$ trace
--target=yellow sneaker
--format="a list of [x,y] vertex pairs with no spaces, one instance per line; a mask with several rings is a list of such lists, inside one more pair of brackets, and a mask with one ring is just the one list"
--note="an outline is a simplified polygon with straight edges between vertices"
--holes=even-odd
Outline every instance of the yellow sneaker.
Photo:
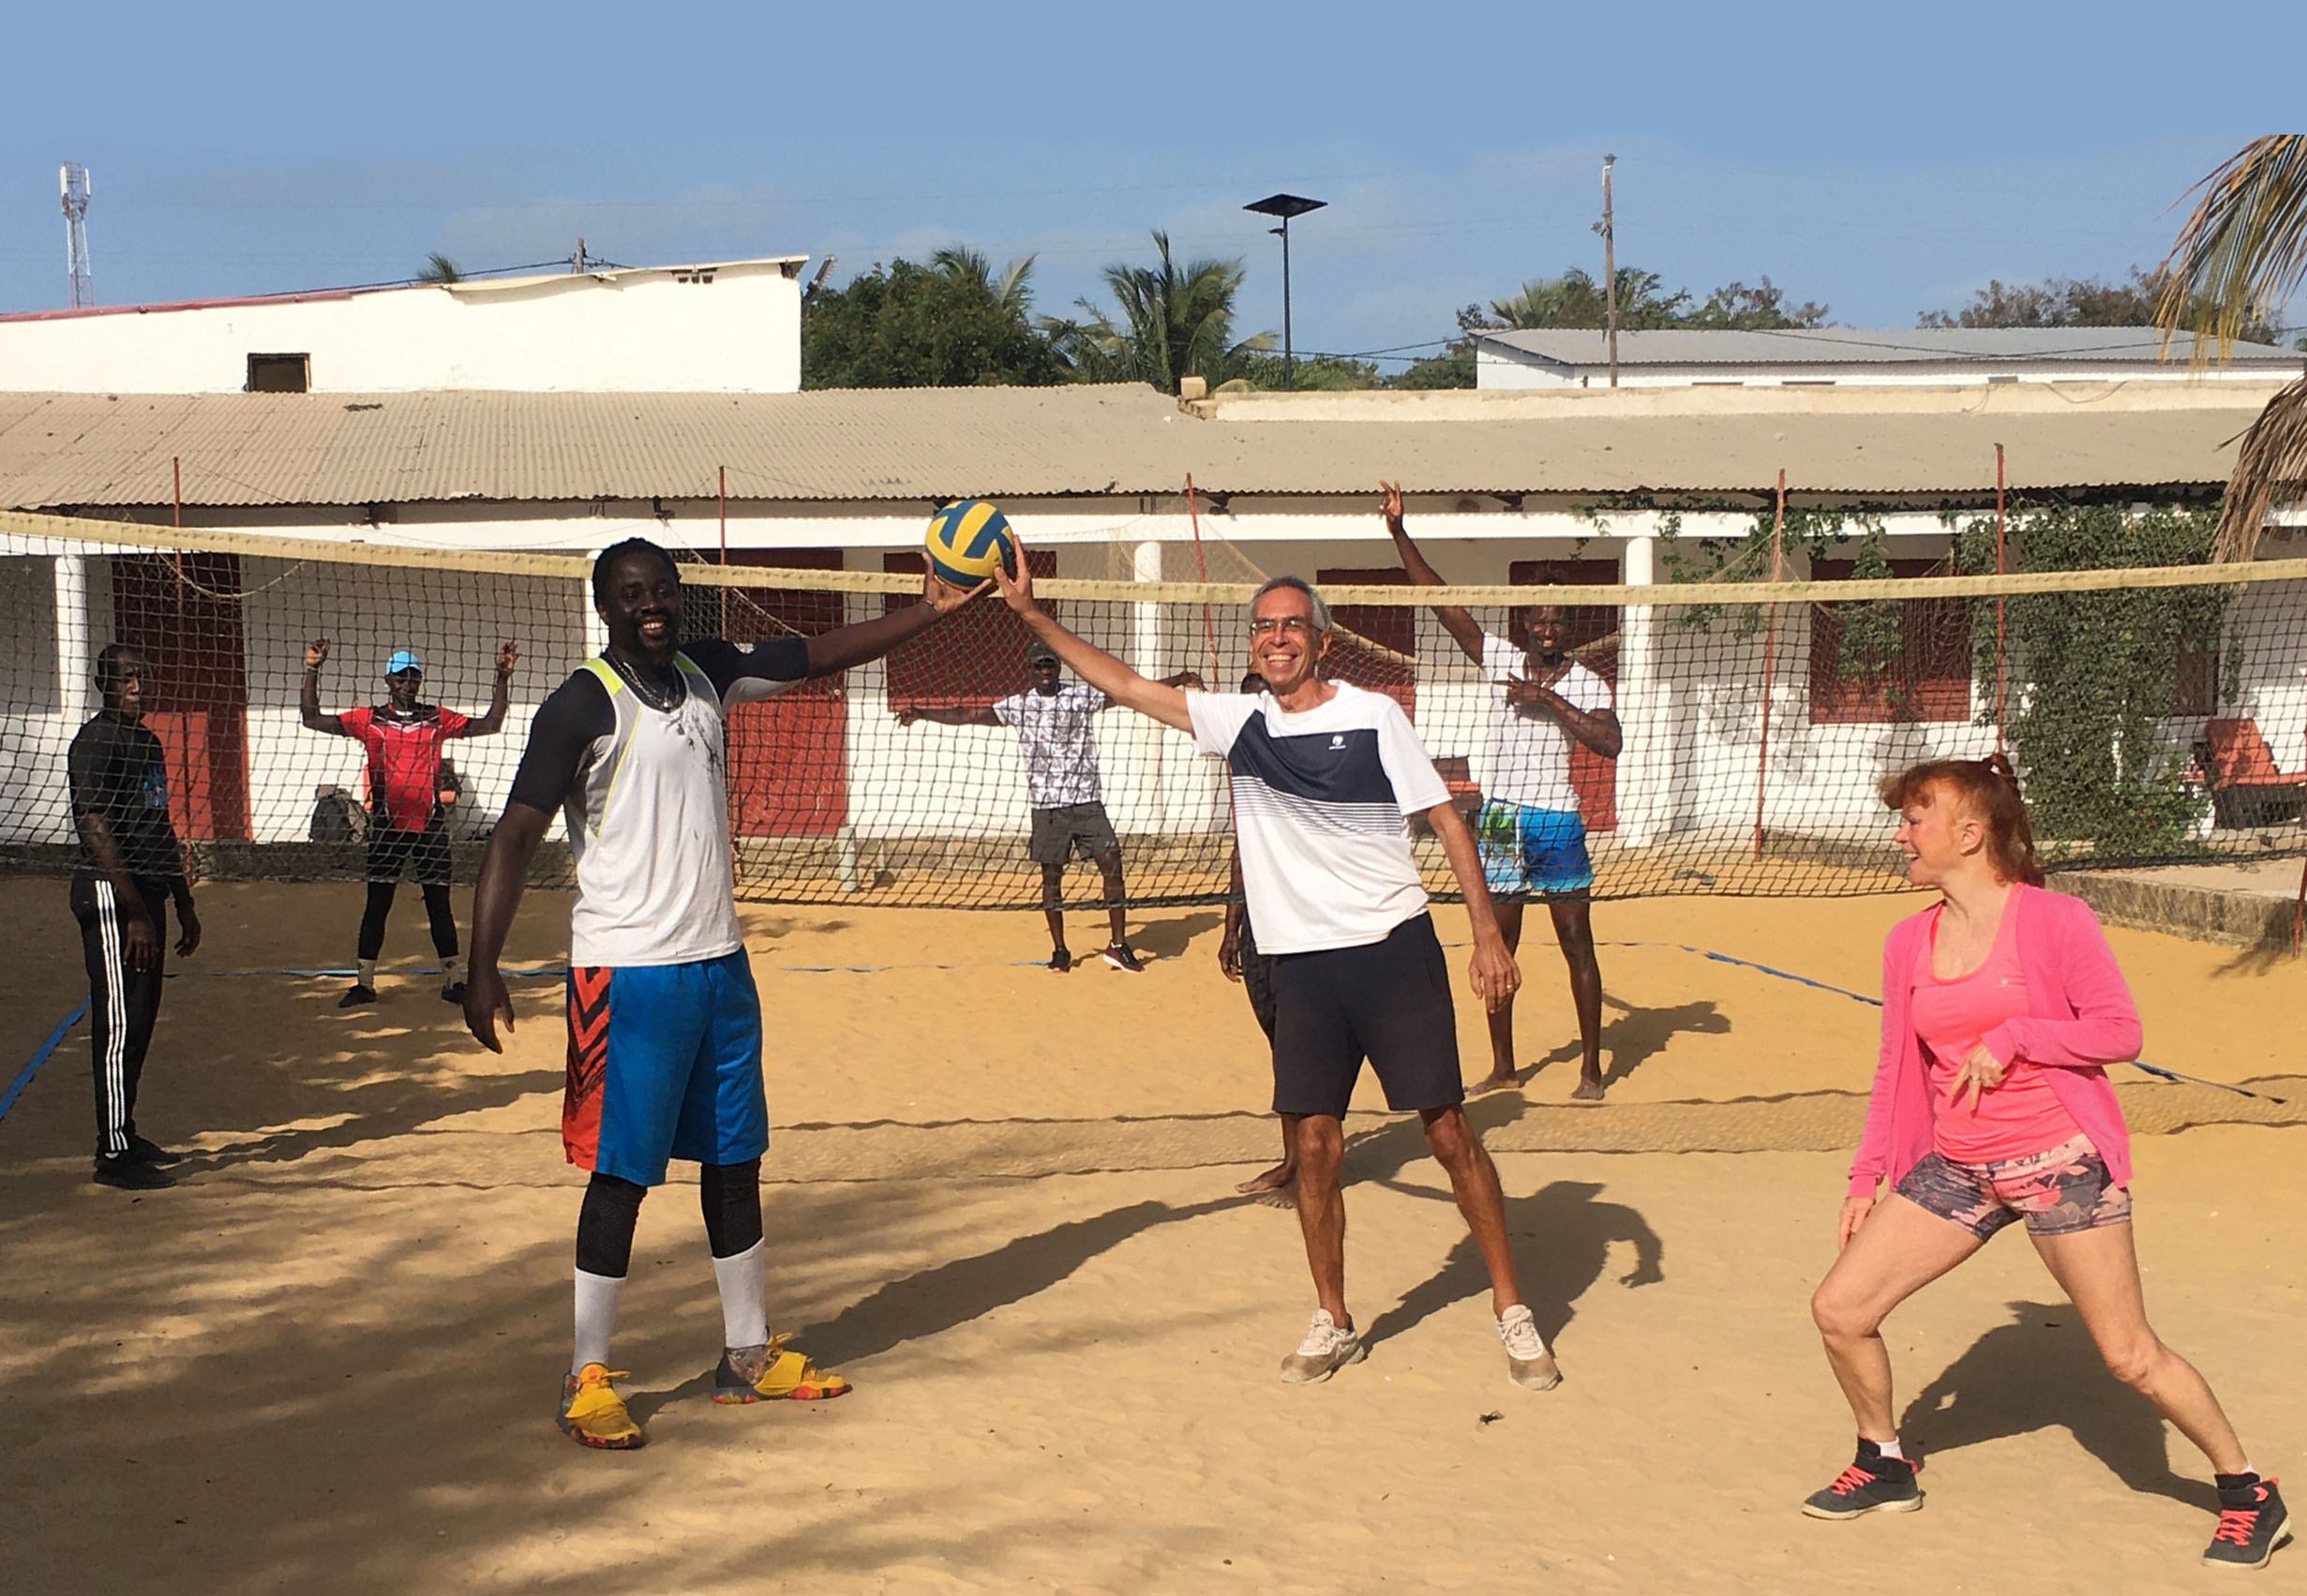
[[645,1433],[633,1419],[610,1382],[615,1379],[627,1378],[626,1371],[611,1371],[599,1363],[589,1363],[577,1373],[564,1378],[563,1393],[557,1422],[562,1432],[583,1446],[607,1450],[630,1450],[645,1445]]
[[842,1376],[817,1367],[802,1354],[786,1347],[791,1336],[781,1334],[759,1347],[726,1350],[715,1372],[713,1400],[718,1403],[748,1403],[767,1399],[818,1400],[835,1398],[852,1389]]

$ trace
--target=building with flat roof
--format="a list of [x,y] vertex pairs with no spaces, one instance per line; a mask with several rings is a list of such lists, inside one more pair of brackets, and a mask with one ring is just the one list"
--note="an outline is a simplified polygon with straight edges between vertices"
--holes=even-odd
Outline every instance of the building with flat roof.
[[[2287,380],[2307,373],[2307,352],[2239,342],[2220,360],[2207,343],[2199,367],[2193,334],[2165,340],[2155,328],[1868,329],[1824,327],[1755,331],[1679,329],[1620,332],[1617,338],[1616,386],[1961,385],[2132,381]],[[1611,365],[1604,332],[1571,329],[1487,332],[1476,335],[1476,387],[1486,390],[1610,386]]]
[[0,315],[0,392],[163,395],[296,394],[368,395],[453,391],[788,394],[800,388],[800,270],[807,257],[795,255],[742,261],[333,290],[229,299]]

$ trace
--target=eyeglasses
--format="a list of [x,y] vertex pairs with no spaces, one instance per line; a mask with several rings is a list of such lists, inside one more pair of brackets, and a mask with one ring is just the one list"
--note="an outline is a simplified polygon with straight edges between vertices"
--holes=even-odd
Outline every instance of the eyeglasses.
[[1249,625],[1250,634],[1253,638],[1277,634],[1309,635],[1315,630],[1311,618],[1299,615],[1289,615],[1279,617],[1252,617]]

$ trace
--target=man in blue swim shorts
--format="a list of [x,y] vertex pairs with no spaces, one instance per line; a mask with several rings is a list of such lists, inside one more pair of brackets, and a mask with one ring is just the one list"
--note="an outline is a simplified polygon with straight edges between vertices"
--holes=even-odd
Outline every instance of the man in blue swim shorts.
[[[1595,1103],[1605,1096],[1600,1062],[1601,982],[1590,921],[1590,892],[1594,878],[1579,799],[1569,773],[1573,743],[1614,760],[1623,740],[1608,683],[1566,653],[1565,610],[1548,603],[1524,611],[1526,648],[1487,633],[1464,607],[1435,605],[1437,618],[1491,686],[1491,708],[1486,741],[1485,798],[1476,828],[1486,878],[1509,950],[1519,948],[1524,903],[1545,902],[1566,963],[1580,1036],[1582,1064],[1572,1099]],[[1445,585],[1405,531],[1400,485],[1386,484],[1382,514],[1413,585]],[[1517,1085],[1511,997],[1488,1015],[1494,1065],[1476,1092]]]

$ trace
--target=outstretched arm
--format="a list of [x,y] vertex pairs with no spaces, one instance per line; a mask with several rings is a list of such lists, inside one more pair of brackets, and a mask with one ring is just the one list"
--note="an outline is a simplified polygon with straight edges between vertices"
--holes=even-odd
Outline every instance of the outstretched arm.
[[[1203,690],[1206,684],[1196,672],[1187,668],[1161,679],[1158,684],[1164,687]],[[1099,706],[1099,713],[1113,707],[1116,701],[1109,696],[1106,703]]]
[[1506,948],[1490,894],[1474,836],[1453,802],[1445,802],[1425,811],[1426,818],[1442,843],[1467,909],[1475,945],[1470,974],[1475,991],[1492,1012],[1510,1000],[1521,983],[1521,975],[1511,952]]
[[501,729],[507,712],[509,702],[509,680],[518,655],[517,648],[510,639],[501,643],[496,661],[496,669],[490,707],[486,715],[466,724],[458,735],[467,738],[495,734]]
[[300,701],[301,722],[307,729],[337,735],[347,735],[338,716],[322,712],[319,706],[319,672],[330,650],[330,639],[320,636],[306,646]]
[[920,722],[960,726],[997,726],[1002,723],[990,707],[956,707],[941,709],[910,706],[891,711],[900,724],[908,726]]
[[[1408,534],[1404,521],[1402,494],[1399,483],[1382,483],[1385,494],[1381,508],[1398,554],[1414,586],[1444,586],[1444,578],[1430,565]],[[1433,605],[1437,618],[1461,649],[1479,667],[1483,657],[1483,631],[1466,608],[1454,605]]]
[[1006,602],[1035,635],[1056,652],[1062,663],[1085,682],[1105,694],[1111,699],[1174,728],[1191,732],[1193,726],[1184,693],[1180,688],[1146,679],[1116,657],[1071,633],[1041,609],[1035,599],[1022,542],[1017,542],[1017,576],[996,568],[993,578]]
[[876,659],[932,626],[986,589],[985,582],[965,592],[948,586],[927,574],[927,557],[924,553],[923,603],[893,610],[879,617],[806,638],[810,678],[831,675]]
[[502,1052],[495,1026],[501,1013],[508,1032],[514,1028],[514,1014],[499,967],[501,954],[524,888],[528,871],[551,819],[545,812],[514,799],[492,831],[476,887],[472,920],[471,962],[462,1007],[468,1029],[490,1052]]

